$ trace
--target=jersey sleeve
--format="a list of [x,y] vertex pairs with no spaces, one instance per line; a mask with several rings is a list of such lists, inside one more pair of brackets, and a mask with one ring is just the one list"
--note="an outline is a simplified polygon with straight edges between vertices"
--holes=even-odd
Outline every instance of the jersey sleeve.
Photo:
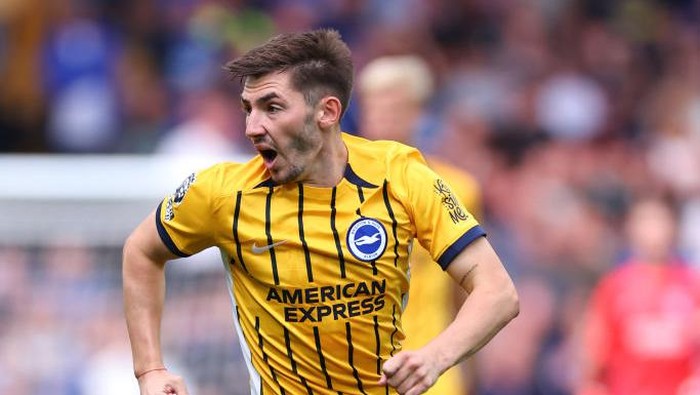
[[159,235],[164,244],[175,254],[182,257],[190,256],[206,248],[215,245],[215,230],[211,222],[212,212],[211,205],[213,192],[212,188],[214,173],[211,168],[203,171],[190,174],[174,192],[164,198],[159,205],[156,212],[156,224]]
[[468,245],[479,237],[485,236],[485,232],[473,215],[468,211],[447,182],[428,166],[420,153],[416,150],[412,150],[403,158],[395,163],[403,163],[400,179],[409,212],[413,219],[418,242],[429,251],[432,257],[445,270],[455,257]]
[[428,156],[427,160],[428,166],[449,183],[453,193],[457,196],[471,214],[473,214],[478,221],[482,215],[482,202],[481,189],[478,182],[473,175],[461,169],[437,159]]

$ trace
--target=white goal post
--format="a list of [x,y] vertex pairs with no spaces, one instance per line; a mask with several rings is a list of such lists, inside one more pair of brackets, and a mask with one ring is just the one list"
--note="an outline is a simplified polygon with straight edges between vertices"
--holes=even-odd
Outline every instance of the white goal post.
[[[173,192],[188,174],[224,159],[208,157],[145,155],[18,155],[0,155],[0,245],[36,246],[75,241],[87,246],[119,246],[142,218],[150,212],[166,194]],[[248,157],[225,158],[230,161],[246,161]]]

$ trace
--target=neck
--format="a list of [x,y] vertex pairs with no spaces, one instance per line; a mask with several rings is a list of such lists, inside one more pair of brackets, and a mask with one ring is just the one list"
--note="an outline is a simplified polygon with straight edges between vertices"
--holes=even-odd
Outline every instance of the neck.
[[319,150],[317,157],[308,172],[314,176],[309,177],[306,183],[311,185],[323,187],[331,187],[336,185],[342,180],[348,159],[348,153],[347,148],[344,143],[339,129],[323,133],[323,142],[322,146]]

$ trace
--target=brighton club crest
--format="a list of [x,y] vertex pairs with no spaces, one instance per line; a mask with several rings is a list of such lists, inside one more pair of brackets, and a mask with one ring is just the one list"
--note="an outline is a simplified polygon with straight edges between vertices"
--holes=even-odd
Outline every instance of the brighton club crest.
[[347,233],[347,246],[354,257],[361,261],[370,262],[375,260],[383,254],[386,248],[387,242],[387,234],[383,225],[375,219],[369,218],[360,218],[352,223]]

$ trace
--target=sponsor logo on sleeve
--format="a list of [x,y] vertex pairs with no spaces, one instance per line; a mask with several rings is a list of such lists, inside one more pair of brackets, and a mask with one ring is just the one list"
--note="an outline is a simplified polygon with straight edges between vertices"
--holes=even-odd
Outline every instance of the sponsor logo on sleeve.
[[195,173],[193,173],[188,176],[176,190],[173,197],[175,205],[181,203],[185,196],[190,186],[194,183],[195,179]]
[[166,203],[165,216],[165,220],[168,221],[172,220],[174,218],[173,201],[173,197],[169,196]]
[[387,234],[383,225],[375,219],[369,218],[360,218],[351,225],[347,233],[347,246],[354,257],[365,262],[370,262],[376,260],[384,253],[387,243]]
[[466,221],[468,218],[466,211],[454,195],[448,186],[443,180],[438,178],[434,184],[434,190],[441,197],[441,202],[445,208],[447,210],[452,221],[456,224],[461,221]]
[[182,202],[190,186],[194,183],[195,179],[195,173],[193,173],[188,176],[176,190],[174,193],[167,198],[164,217],[166,221],[170,221],[175,217],[174,208]]

